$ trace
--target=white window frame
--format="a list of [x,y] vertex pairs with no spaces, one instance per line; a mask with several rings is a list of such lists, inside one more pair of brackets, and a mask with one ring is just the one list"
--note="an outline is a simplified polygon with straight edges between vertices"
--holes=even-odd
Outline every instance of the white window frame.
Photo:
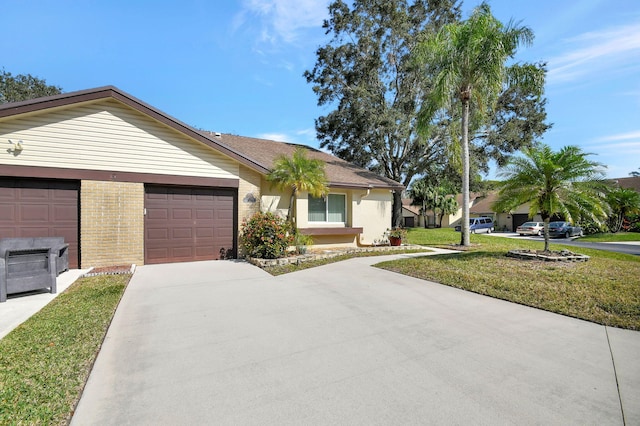
[[308,207],[307,211],[308,224],[320,224],[337,225],[346,226],[347,220],[347,194],[340,192],[330,192],[324,197],[313,197],[310,195],[308,195],[308,201],[312,198],[323,198],[325,202],[324,201],[325,207],[325,217],[327,218],[329,217],[328,204],[328,197],[331,195],[338,195],[343,196],[344,202],[343,209],[344,207],[344,222],[331,222],[327,220],[323,221],[315,221],[309,220],[309,214],[310,212]]

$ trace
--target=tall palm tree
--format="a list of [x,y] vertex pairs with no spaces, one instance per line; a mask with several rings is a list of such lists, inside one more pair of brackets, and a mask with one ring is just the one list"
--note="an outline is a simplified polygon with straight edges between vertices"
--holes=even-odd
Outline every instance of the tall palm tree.
[[628,214],[640,213],[640,193],[628,188],[615,188],[608,193],[607,200],[612,211],[609,222],[610,231],[614,233],[619,232],[622,227],[623,221]]
[[606,195],[608,187],[604,178],[604,165],[586,158],[591,155],[574,146],[566,146],[556,153],[547,145],[541,145],[523,150],[524,156],[512,158],[498,173],[498,177],[503,178],[496,202],[493,207],[495,211],[510,211],[525,203],[530,203],[529,215],[530,219],[539,212],[545,224],[544,231],[545,251],[549,251],[549,220],[555,213],[564,216],[567,221],[574,222],[580,219],[590,219],[600,224],[607,216],[607,208]]
[[445,25],[440,31],[423,42],[416,54],[419,62],[436,69],[436,77],[432,91],[427,96],[419,117],[419,127],[427,132],[432,118],[437,111],[443,108],[452,108],[452,104],[458,104],[461,109],[462,200],[462,222],[461,245],[470,246],[469,212],[469,171],[470,167],[469,150],[469,125],[471,112],[479,125],[484,119],[484,112],[492,107],[506,84],[521,84],[537,93],[541,93],[544,81],[544,70],[540,67],[530,64],[518,64],[507,67],[506,62],[514,56],[519,44],[531,44],[534,35],[528,27],[515,25],[511,22],[505,26],[491,14],[490,6],[484,2],[474,10],[469,20]]
[[300,191],[306,191],[311,195],[317,197],[325,195],[328,191],[327,184],[327,178],[324,169],[324,162],[320,160],[308,158],[306,152],[306,148],[298,147],[291,157],[284,155],[279,156],[274,163],[273,168],[267,176],[267,180],[273,184],[277,185],[280,189],[285,190],[290,189],[291,193],[287,217],[287,221],[293,223],[294,220],[292,215],[294,204]]

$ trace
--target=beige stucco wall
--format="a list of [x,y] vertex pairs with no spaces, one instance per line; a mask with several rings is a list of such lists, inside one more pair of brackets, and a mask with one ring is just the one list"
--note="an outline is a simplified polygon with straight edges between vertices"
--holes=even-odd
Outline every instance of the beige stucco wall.
[[144,262],[144,184],[138,183],[95,181],[82,180],[80,194],[81,228],[80,244],[81,248],[81,268],[135,263],[141,266]]
[[351,207],[353,219],[351,226],[356,227],[363,227],[364,231],[360,238],[360,242],[365,245],[373,244],[374,240],[381,239],[387,229],[391,227],[392,217],[392,213],[393,195],[390,190],[380,189],[373,189],[369,191],[363,189],[361,190],[353,190],[353,195],[351,203]]
[[0,139],[8,145],[7,140],[22,140],[24,149],[17,155],[3,151],[0,157],[0,164],[92,170],[100,170],[218,178],[237,178],[239,164],[233,160],[159,122],[110,98],[99,102],[76,105],[69,107],[0,120]]
[[[343,226],[350,227],[364,227],[364,232],[359,237],[361,244],[368,245],[373,244],[374,240],[381,239],[387,229],[391,226],[392,208],[392,194],[389,190],[375,189],[368,191],[364,189],[352,189],[330,188],[330,193],[346,194],[346,207],[347,223]],[[261,211],[269,211],[286,218],[291,193],[282,192],[276,188],[271,188],[263,178],[263,188],[261,200]],[[296,212],[295,216],[298,228],[329,228],[338,226],[337,224],[313,222],[308,222],[308,193],[302,192],[298,197],[296,204]],[[330,236],[314,236],[314,244],[327,247],[336,246],[354,246],[358,244],[356,237],[343,235],[332,235]]]

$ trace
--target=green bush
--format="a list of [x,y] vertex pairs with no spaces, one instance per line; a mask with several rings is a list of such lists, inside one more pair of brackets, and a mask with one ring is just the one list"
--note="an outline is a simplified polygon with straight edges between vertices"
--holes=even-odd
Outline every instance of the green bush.
[[269,259],[279,258],[284,256],[288,247],[292,245],[294,241],[294,233],[290,224],[283,219],[269,212],[264,213],[258,212],[249,219],[242,222],[242,244],[246,255],[250,257]]
[[581,227],[585,235],[590,235],[594,234],[605,233],[609,231],[609,228],[606,222],[601,224],[589,219],[583,219],[576,224]]

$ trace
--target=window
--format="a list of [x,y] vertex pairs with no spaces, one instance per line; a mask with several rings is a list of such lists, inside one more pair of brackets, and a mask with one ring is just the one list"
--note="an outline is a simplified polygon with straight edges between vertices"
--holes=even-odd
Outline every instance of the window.
[[343,194],[330,194],[325,197],[316,198],[316,197],[309,196],[308,203],[308,222],[324,222],[345,223],[346,213],[346,196]]

